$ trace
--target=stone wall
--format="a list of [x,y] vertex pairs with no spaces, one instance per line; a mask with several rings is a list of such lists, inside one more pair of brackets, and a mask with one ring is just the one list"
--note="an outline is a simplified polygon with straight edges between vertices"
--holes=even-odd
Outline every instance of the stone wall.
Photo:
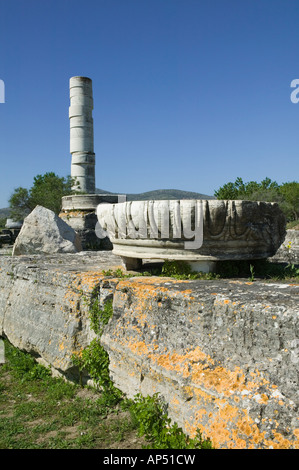
[[102,270],[115,269],[121,265],[120,260],[110,252],[86,253],[46,256],[0,257],[0,335],[6,336],[12,344],[35,355],[40,360],[52,365],[55,371],[70,378],[75,376],[71,355],[87,346],[94,336],[89,324],[86,298],[96,287],[102,304],[109,297],[113,297],[113,315],[102,336],[102,344],[109,354],[111,376],[116,386],[132,398],[139,391],[144,395],[160,392],[167,404],[169,415],[192,436],[198,427],[206,437],[210,437],[215,448],[299,448],[298,389],[299,342],[298,335],[298,303],[299,285],[276,283],[249,282],[245,280],[181,281],[157,277],[133,277],[122,279],[104,276]]

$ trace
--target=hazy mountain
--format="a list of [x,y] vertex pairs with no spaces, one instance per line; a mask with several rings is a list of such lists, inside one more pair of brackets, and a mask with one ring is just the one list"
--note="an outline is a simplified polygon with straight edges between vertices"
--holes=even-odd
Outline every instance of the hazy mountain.
[[[158,190],[155,190],[137,194],[126,194],[126,198],[128,201],[141,200],[160,200],[167,199],[165,200],[176,199],[215,199],[215,197],[199,193],[187,191],[172,189],[162,189]],[[96,193],[101,194],[122,194],[120,193],[113,193],[100,189],[96,189]]]
[[0,209],[0,218],[9,218],[10,209],[8,208],[4,208]]

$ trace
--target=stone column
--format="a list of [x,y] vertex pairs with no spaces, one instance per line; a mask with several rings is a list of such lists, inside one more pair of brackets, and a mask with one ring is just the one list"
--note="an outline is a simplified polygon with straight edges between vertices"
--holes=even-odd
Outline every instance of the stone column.
[[86,193],[94,194],[95,190],[95,159],[94,146],[93,123],[92,111],[93,109],[92,80],[86,77],[77,76],[70,78],[70,105],[69,109],[70,127],[70,152],[72,156],[71,169],[71,175],[79,183],[79,187],[75,186],[74,188]]

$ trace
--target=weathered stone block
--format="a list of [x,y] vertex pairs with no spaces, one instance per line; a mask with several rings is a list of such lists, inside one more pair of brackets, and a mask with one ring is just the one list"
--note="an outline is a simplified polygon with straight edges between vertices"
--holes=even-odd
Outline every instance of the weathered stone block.
[[253,283],[237,281],[196,281],[182,282],[152,278],[137,278],[118,282],[114,296],[114,315],[102,338],[102,343],[109,354],[112,377],[116,385],[132,397],[139,392],[144,395],[159,392],[169,407],[170,416],[192,436],[198,427],[206,437],[210,437],[217,448],[281,448],[298,447],[298,375],[299,353],[298,324],[298,285]]
[[75,230],[59,217],[52,211],[41,206],[37,206],[25,219],[22,227],[13,247],[13,255],[44,253],[75,253],[82,250],[81,242],[78,235]]
[[110,252],[86,253],[76,254],[39,255],[14,257],[0,256],[0,335],[4,335],[16,346],[31,353],[50,364],[59,373],[71,379],[76,373],[70,356],[86,347],[95,336],[91,330],[86,299],[96,290],[102,305],[107,298],[113,297],[113,315],[105,329],[101,341],[109,355],[111,376],[116,386],[132,398],[139,391],[144,395],[160,392],[168,406],[169,415],[192,436],[198,427],[205,437],[210,437],[215,448],[299,448],[298,400],[298,366],[299,362],[298,307],[299,284],[250,282],[240,280],[186,281],[155,277],[140,277],[119,279],[105,276],[102,271],[121,267],[121,259]]

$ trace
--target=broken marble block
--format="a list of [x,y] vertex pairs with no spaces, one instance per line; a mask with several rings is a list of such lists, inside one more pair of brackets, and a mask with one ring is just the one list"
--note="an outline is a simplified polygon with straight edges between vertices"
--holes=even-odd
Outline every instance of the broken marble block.
[[75,253],[82,250],[80,239],[76,231],[51,210],[41,206],[36,206],[34,210],[25,218],[22,228],[15,242],[13,249],[13,256],[26,254],[49,253]]

